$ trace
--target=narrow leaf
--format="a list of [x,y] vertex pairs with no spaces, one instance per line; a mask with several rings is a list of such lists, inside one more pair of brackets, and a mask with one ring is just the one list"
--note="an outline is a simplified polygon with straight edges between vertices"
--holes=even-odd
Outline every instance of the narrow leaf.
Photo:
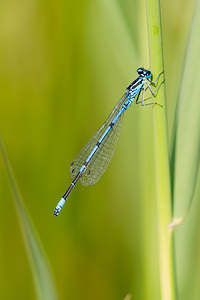
[[183,220],[191,205],[192,200],[197,180],[197,174],[199,165],[200,151],[200,100],[199,91],[200,69],[200,61],[199,57],[200,49],[200,40],[199,36],[200,28],[200,1],[197,0],[193,20],[189,41],[186,58],[178,105],[176,117],[175,140],[174,148],[173,152],[175,153],[174,190],[174,216],[173,225],[180,224]]
[[45,253],[38,236],[30,217],[26,208],[23,202],[14,177],[7,155],[1,135],[0,136],[0,151],[2,155],[3,161],[5,165],[9,180],[19,221],[22,232],[23,238],[26,248],[33,276],[37,299],[42,300],[57,300],[58,297],[52,272],[48,259]]
[[[104,0],[100,0],[98,3],[99,7],[102,12],[103,19],[106,26],[106,30],[104,30],[105,35],[107,36],[107,40],[109,44],[109,47],[112,52],[114,57],[115,57],[117,62],[120,67],[122,74],[127,75],[127,68],[126,66],[130,64],[130,59],[134,58],[138,60],[138,51],[131,32],[129,27],[125,16],[120,8],[118,1],[112,0],[108,1]],[[124,55],[124,46],[126,49],[126,55]],[[123,57],[123,60],[120,59]]]
[[[153,109],[154,127],[155,160],[156,181],[157,197],[158,225],[159,260],[160,266],[160,282],[161,300],[173,300],[177,299],[174,262],[173,241],[172,235],[173,231],[167,227],[170,222],[172,217],[171,208],[171,192],[170,175],[169,152],[168,141],[167,122],[167,118],[164,83],[156,96],[155,101],[163,106],[155,105]],[[148,27],[151,69],[152,71],[157,77],[160,72],[164,71],[163,50],[162,36],[161,19],[160,0],[147,0],[147,11]]]

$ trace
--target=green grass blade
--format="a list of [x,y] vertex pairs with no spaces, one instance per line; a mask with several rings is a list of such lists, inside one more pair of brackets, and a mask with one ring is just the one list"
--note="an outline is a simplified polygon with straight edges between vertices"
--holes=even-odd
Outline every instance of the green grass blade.
[[3,161],[5,165],[9,180],[10,185],[12,192],[16,209],[20,224],[24,241],[28,255],[31,267],[37,298],[37,299],[42,300],[57,300],[58,297],[50,265],[47,257],[44,251],[35,229],[25,206],[23,202],[16,183],[14,177],[7,155],[3,141],[0,134],[0,151],[2,155]]
[[176,117],[175,136],[175,140],[173,153],[175,153],[174,167],[175,165],[174,174],[174,217],[173,224],[178,224],[182,222],[188,211],[191,205],[195,188],[197,181],[197,174],[199,165],[200,151],[200,100],[199,91],[200,69],[200,61],[199,57],[200,49],[200,40],[199,36],[200,30],[200,1],[197,0],[190,34],[189,38],[189,42],[187,50],[183,76],[181,87],[179,100]]
[[[134,58],[138,60],[138,52],[136,44],[134,40],[127,22],[118,2],[113,0],[100,0],[98,2],[100,9],[102,12],[102,17],[104,20],[106,27],[105,34],[108,38],[107,39],[110,48],[115,58],[117,63],[120,67],[122,74],[127,75],[127,67],[130,63],[130,60]],[[124,55],[124,46],[126,49],[126,55]],[[123,57],[123,60],[120,58]]]
[[[162,300],[176,300],[175,276],[174,273],[173,244],[172,229],[167,228],[171,220],[172,216],[171,209],[171,191],[170,180],[169,157],[168,137],[167,126],[165,92],[164,85],[162,85],[156,98],[156,102],[160,103],[163,107],[155,105],[153,109],[154,113],[154,128],[155,150],[155,158],[156,162],[155,166],[156,174],[157,199],[158,217],[158,230],[159,252],[160,275],[161,295]],[[160,4],[159,0],[147,0],[147,7],[148,25],[149,39],[150,55],[151,69],[156,79],[158,74],[164,70],[162,43],[161,17],[160,14]]]

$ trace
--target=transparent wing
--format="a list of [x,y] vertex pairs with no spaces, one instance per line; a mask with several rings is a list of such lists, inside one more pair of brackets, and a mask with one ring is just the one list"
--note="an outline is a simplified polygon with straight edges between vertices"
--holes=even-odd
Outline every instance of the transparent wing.
[[110,131],[107,136],[102,142],[99,148],[92,159],[87,169],[84,173],[81,178],[81,182],[84,186],[91,185],[95,184],[102,176],[103,174],[106,170],[109,164],[116,149],[117,144],[118,142],[122,127],[123,116],[122,114],[114,126]]
[[[126,93],[119,101],[114,108],[106,120],[103,124],[97,131],[93,136],[82,149],[72,162],[70,166],[70,171],[72,180],[74,179],[77,174],[91,152],[101,136],[105,130],[109,125],[111,122],[115,117],[123,105],[127,98]],[[112,132],[117,124],[115,124],[115,125],[111,131]],[[89,163],[88,167],[89,167],[93,160]]]

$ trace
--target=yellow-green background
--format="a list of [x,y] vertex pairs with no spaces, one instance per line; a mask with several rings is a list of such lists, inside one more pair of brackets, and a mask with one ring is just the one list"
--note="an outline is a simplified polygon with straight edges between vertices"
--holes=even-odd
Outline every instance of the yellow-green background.
[[[137,0],[51,1],[2,0],[0,7],[0,127],[17,183],[27,208],[52,266],[60,299],[78,299],[113,300],[123,299],[127,293],[132,293],[132,299],[159,299],[159,288],[156,203],[155,190],[152,109],[133,105],[124,118],[124,124],[120,141],[112,161],[104,176],[95,186],[85,187],[78,183],[63,211],[58,218],[53,217],[52,213],[57,203],[71,182],[69,170],[70,163],[91,136],[106,118],[129,84],[136,76],[136,69],[141,66],[150,67],[148,59],[148,44],[146,21],[145,2]],[[0,197],[1,203],[0,232],[0,299],[36,299],[30,266],[27,256],[2,159],[0,159]],[[194,1],[170,0],[161,2],[169,129],[169,142],[171,143],[173,121],[194,5]],[[185,223],[176,230],[176,257],[179,293],[181,300],[192,299],[200,299],[200,291],[198,280],[200,273],[200,236],[198,216],[199,206],[196,201]],[[197,187],[196,199],[200,191]]]

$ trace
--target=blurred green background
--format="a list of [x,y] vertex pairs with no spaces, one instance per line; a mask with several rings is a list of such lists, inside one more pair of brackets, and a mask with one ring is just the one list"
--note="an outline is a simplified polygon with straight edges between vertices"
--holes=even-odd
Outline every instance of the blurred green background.
[[[126,115],[119,144],[108,170],[97,184],[86,188],[78,183],[59,217],[55,218],[52,214],[57,203],[71,182],[69,167],[72,160],[92,135],[104,121],[131,81],[137,76],[136,69],[141,66],[149,68],[147,27],[146,22],[145,1],[133,0],[119,0],[71,1],[3,0],[0,4],[0,78],[1,86],[0,127],[17,183],[27,208],[52,266],[60,299],[78,299],[113,300],[123,299],[128,293],[132,293],[132,299],[159,299],[159,288],[156,203],[155,190],[152,109],[133,105]],[[1,203],[0,236],[1,241],[0,252],[0,285],[1,299],[36,299],[31,270],[20,229],[2,158],[0,158],[0,195]],[[161,1],[169,131],[169,142],[171,146],[173,121],[194,5],[194,1]],[[200,275],[200,239],[199,222],[197,216],[200,205],[195,201],[186,222],[175,231],[178,283],[180,299],[200,299],[200,288],[197,280]],[[199,187],[196,192],[196,199],[200,193]]]

